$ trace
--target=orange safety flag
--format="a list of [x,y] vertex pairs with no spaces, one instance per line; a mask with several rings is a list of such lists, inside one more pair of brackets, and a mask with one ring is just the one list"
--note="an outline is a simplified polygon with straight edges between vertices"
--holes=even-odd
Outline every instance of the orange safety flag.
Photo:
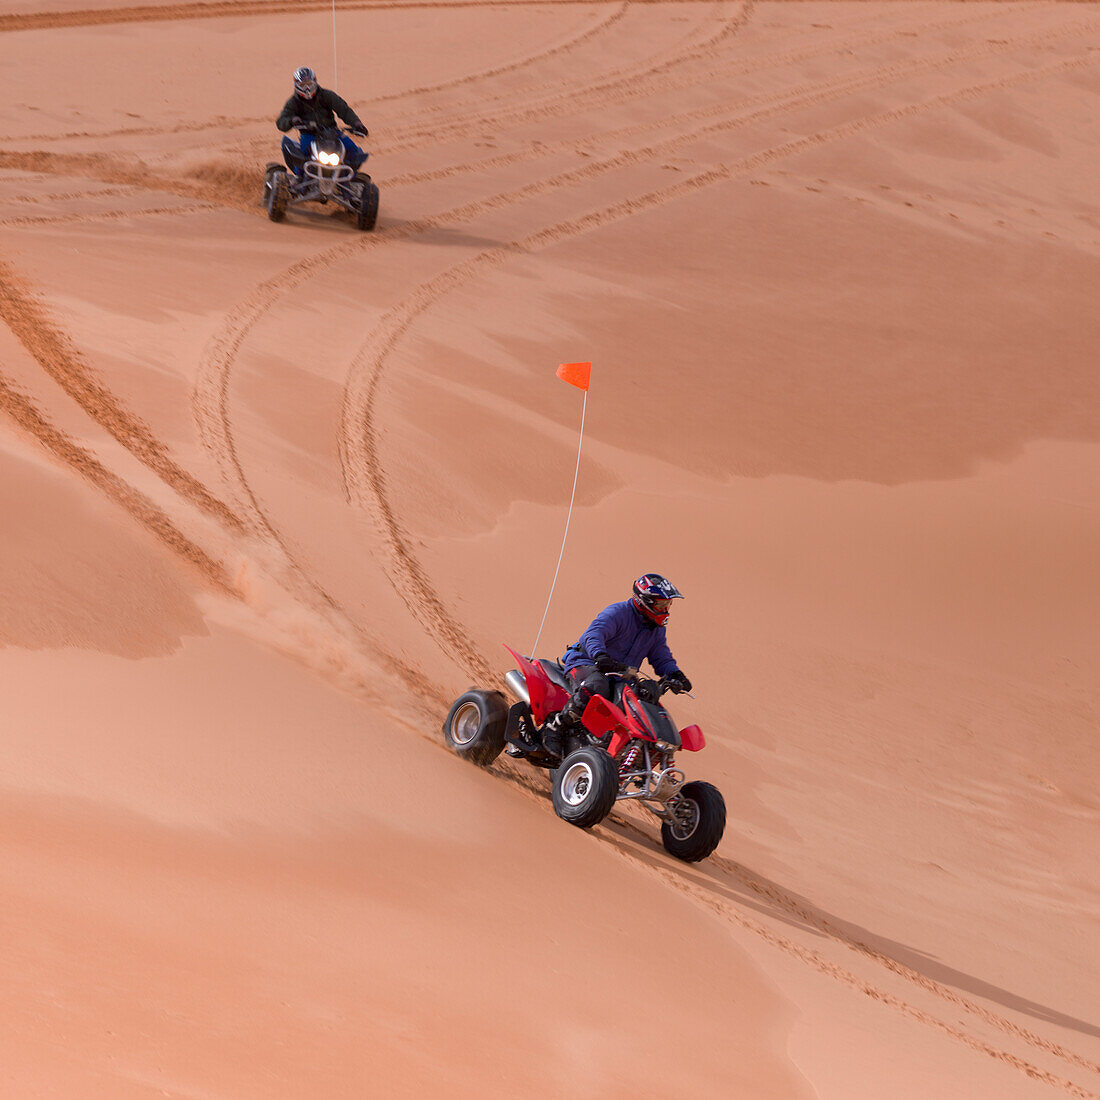
[[576,363],[561,363],[556,371],[557,377],[578,388],[588,392],[590,382],[591,362],[580,362]]

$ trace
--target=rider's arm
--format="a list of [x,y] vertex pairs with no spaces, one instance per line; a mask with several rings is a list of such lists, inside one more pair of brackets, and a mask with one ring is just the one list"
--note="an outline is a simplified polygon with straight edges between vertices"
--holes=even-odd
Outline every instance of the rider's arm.
[[367,129],[357,115],[343,99],[333,91],[326,89],[322,89],[322,93],[326,98],[325,105],[337,115],[349,128]]
[[655,633],[655,638],[648,656],[649,662],[658,675],[663,677],[678,670],[678,666],[666,642],[665,627],[659,627]]
[[285,133],[292,128],[292,121],[296,116],[297,112],[295,108],[295,97],[291,97],[284,106],[281,113],[276,122],[277,129]]

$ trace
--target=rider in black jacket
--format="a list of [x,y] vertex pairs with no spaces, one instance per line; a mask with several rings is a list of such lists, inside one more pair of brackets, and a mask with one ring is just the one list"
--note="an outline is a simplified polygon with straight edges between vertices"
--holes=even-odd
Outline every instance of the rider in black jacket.
[[[309,156],[311,143],[319,131],[336,129],[336,115],[358,136],[367,137],[368,130],[345,100],[333,91],[319,86],[314,71],[306,66],[294,71],[294,93],[286,102],[276,122],[277,129],[284,132],[297,127],[300,132],[300,144],[289,138],[283,138],[283,153],[289,167],[297,173],[300,167],[299,158]],[[346,161],[353,170],[357,170],[367,159],[367,154],[345,134],[340,134],[347,153]]]

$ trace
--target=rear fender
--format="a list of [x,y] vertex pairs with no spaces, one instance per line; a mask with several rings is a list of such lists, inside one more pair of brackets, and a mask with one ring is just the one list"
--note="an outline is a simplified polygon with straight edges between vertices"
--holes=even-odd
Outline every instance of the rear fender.
[[518,653],[510,647],[505,645],[524,677],[530,697],[531,712],[536,723],[541,726],[552,713],[562,709],[569,700],[569,695],[563,688],[551,681],[541,666],[537,663]]
[[682,743],[682,749],[695,752],[701,750],[706,746],[705,738],[701,729],[698,725],[691,725],[679,731]]

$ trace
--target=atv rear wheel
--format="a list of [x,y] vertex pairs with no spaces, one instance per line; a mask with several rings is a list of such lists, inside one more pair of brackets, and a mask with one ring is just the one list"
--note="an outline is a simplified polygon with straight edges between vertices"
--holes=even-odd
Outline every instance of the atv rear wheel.
[[559,767],[551,771],[553,807],[560,818],[581,828],[590,828],[600,823],[610,812],[618,796],[619,784],[618,773],[612,758],[600,748],[584,747],[567,754]]
[[356,216],[357,228],[362,231],[369,231],[374,229],[377,219],[380,196],[378,186],[368,179],[360,186],[360,196]]
[[488,767],[504,749],[508,707],[500,692],[471,689],[457,699],[451,708],[443,725],[443,731],[447,744],[457,755],[479,766]]
[[698,862],[710,855],[717,847],[724,833],[726,809],[723,797],[718,789],[708,782],[694,781],[684,784],[676,798],[668,802],[668,808],[674,817],[674,822],[662,824],[661,833],[663,845],[671,855],[686,862]]
[[282,169],[275,169],[265,178],[267,211],[270,220],[278,222],[284,219],[290,196],[290,185],[287,172]]

